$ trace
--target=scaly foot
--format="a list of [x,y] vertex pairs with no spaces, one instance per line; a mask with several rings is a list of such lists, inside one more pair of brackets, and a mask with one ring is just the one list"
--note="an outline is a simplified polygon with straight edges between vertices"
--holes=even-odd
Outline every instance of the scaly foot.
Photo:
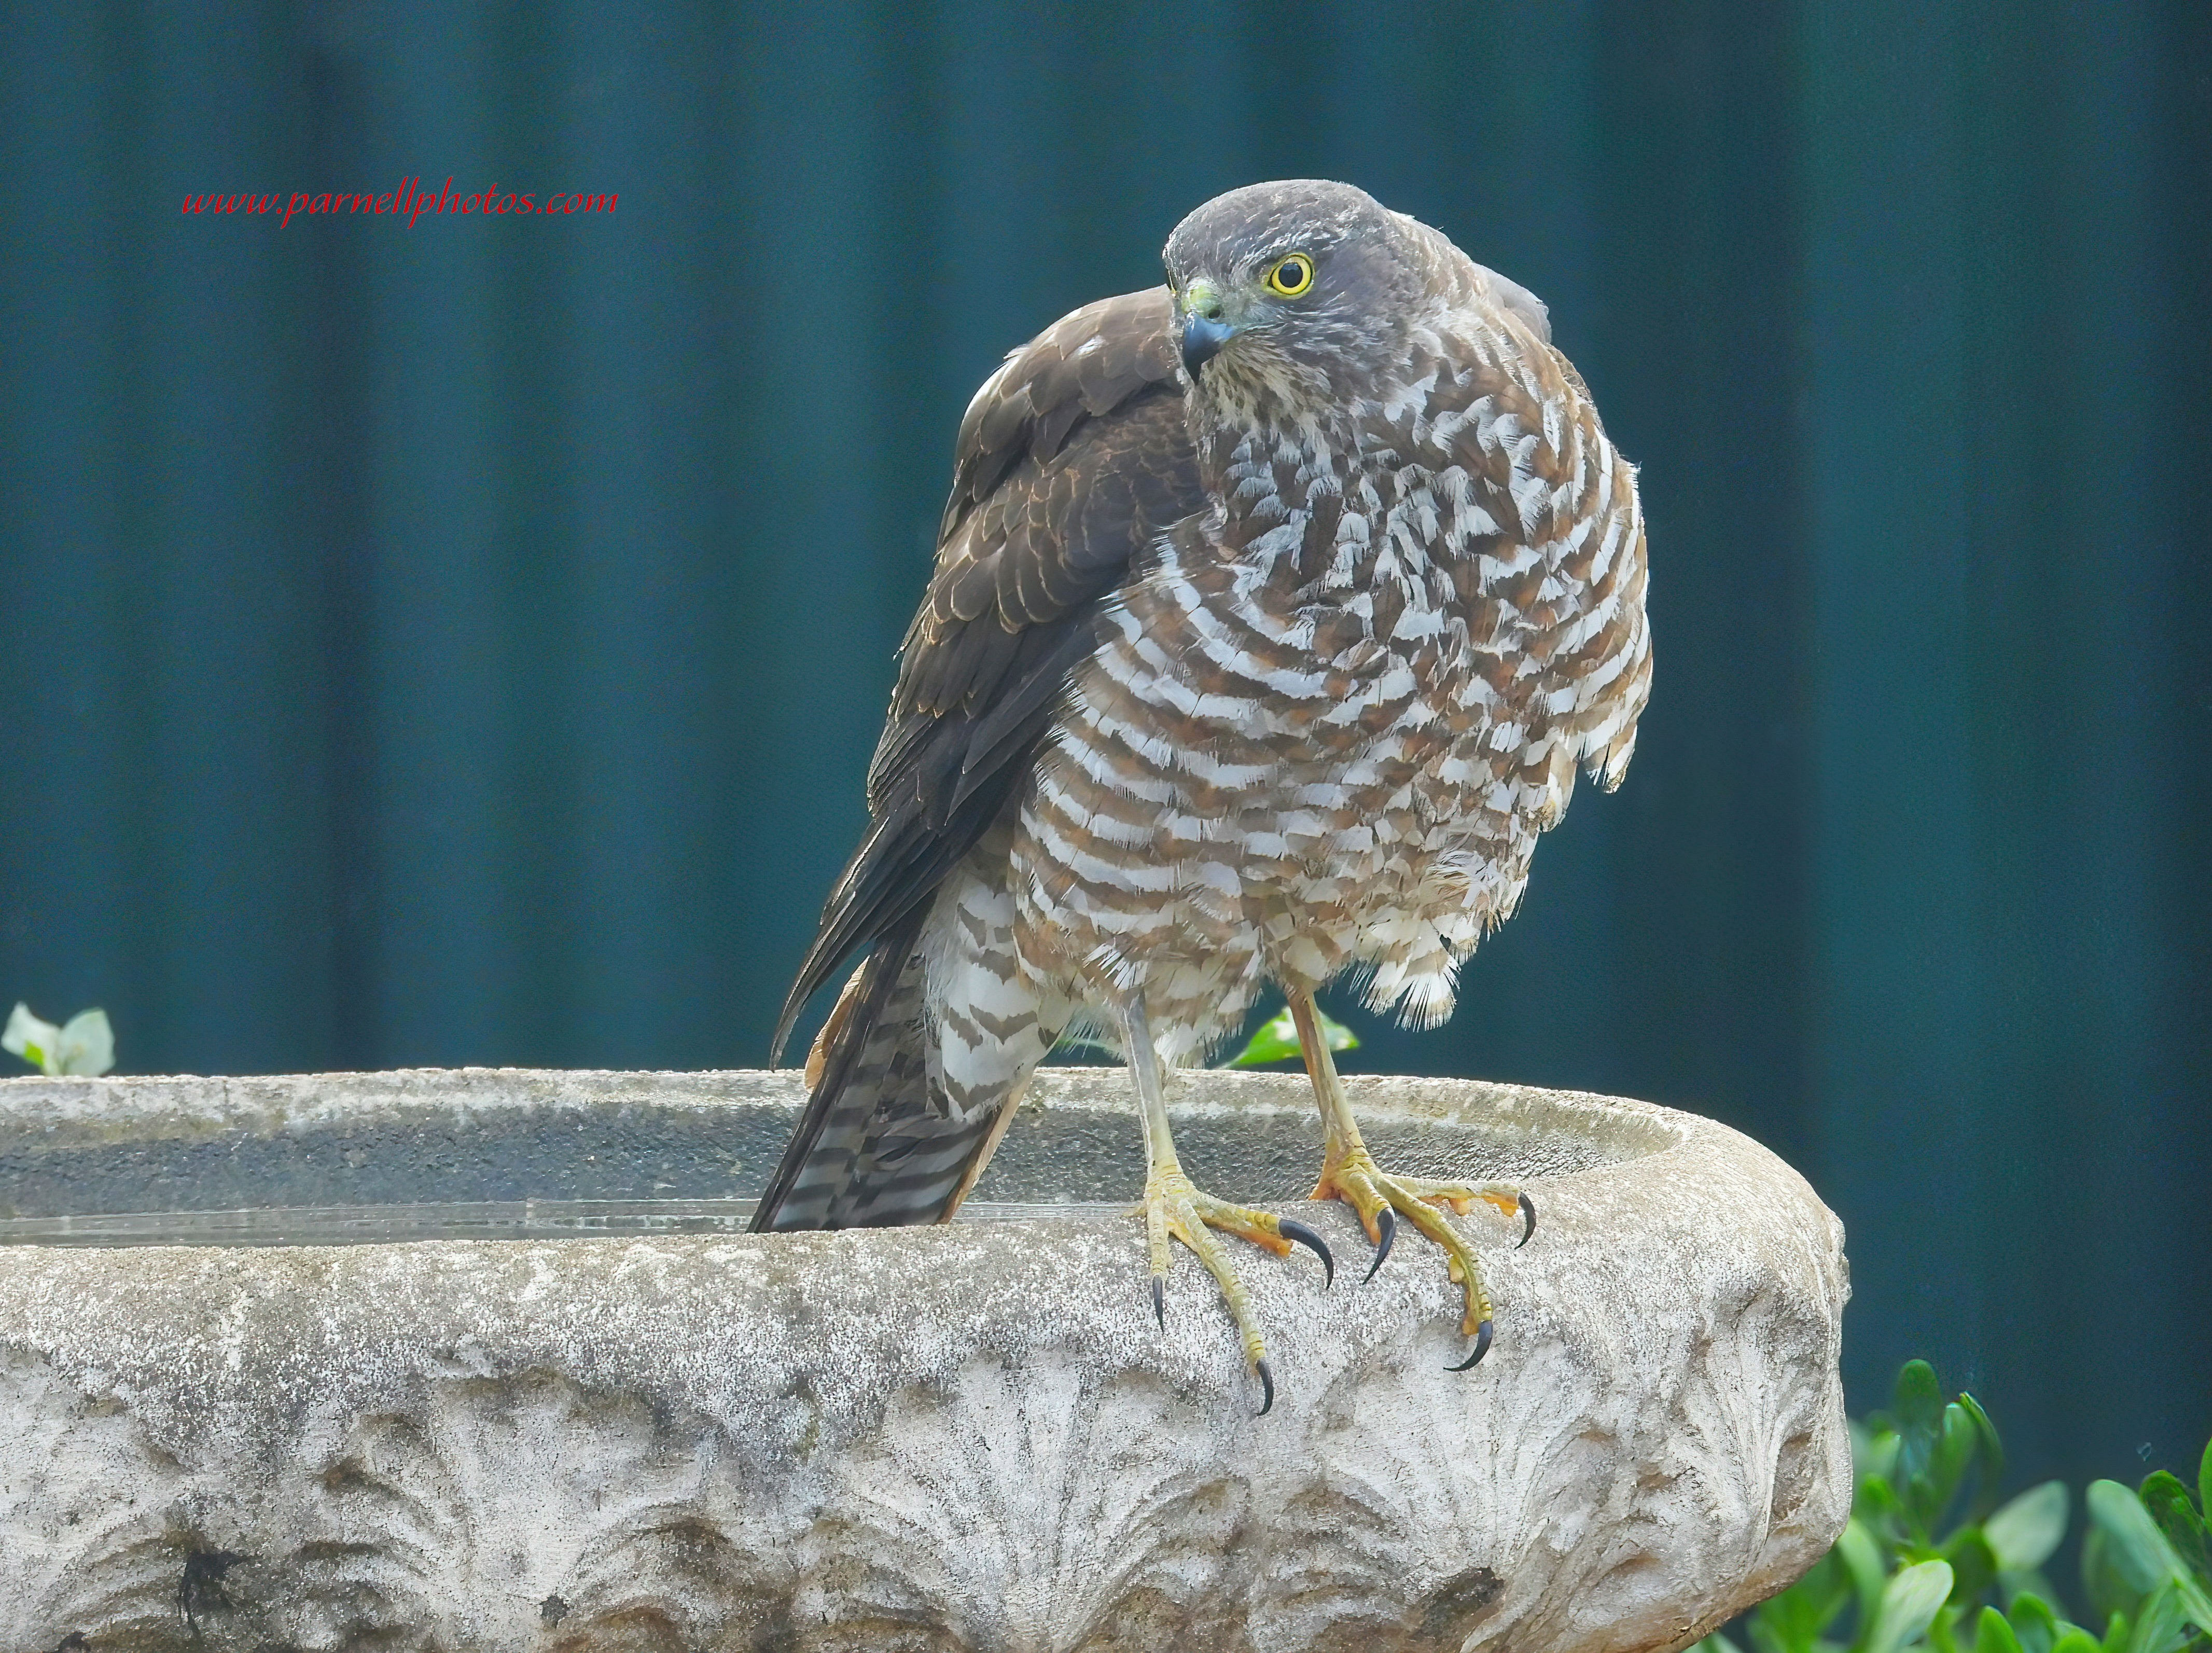
[[1236,1206],[1202,1193],[1172,1160],[1148,1176],[1144,1204],[1155,1311],[1164,1330],[1164,1282],[1171,1261],[1170,1239],[1177,1240],[1195,1254],[1215,1279],[1244,1346],[1248,1361],[1263,1384],[1262,1416],[1271,1409],[1274,1396],[1273,1377],[1266,1358],[1264,1340],[1253,1316],[1246,1290],[1231,1264],[1226,1251],[1210,1230],[1236,1234],[1279,1256],[1288,1255],[1294,1243],[1311,1249],[1324,1262],[1327,1281],[1333,1284],[1334,1260],[1326,1243],[1306,1225],[1263,1211]]
[[1502,1182],[1464,1183],[1382,1173],[1365,1147],[1322,1030],[1312,989],[1285,985],[1285,993],[1324,1124],[1323,1169],[1311,1197],[1340,1200],[1352,1206],[1376,1253],[1367,1276],[1370,1279],[1391,1250],[1398,1215],[1401,1214],[1446,1252],[1449,1277],[1463,1287],[1462,1334],[1476,1339],[1472,1353],[1449,1370],[1466,1370],[1485,1357],[1492,1339],[1492,1308],[1473,1249],[1442,1214],[1442,1206],[1463,1215],[1478,1199],[1523,1218],[1522,1245],[1534,1232],[1534,1203],[1518,1188]]
[[1488,1351],[1492,1338],[1492,1308],[1473,1249],[1441,1213],[1445,1207],[1463,1216],[1478,1199],[1523,1219],[1522,1245],[1534,1234],[1535,1210],[1527,1194],[1510,1185],[1497,1182],[1469,1184],[1383,1173],[1364,1146],[1330,1153],[1311,1198],[1340,1200],[1352,1206],[1376,1252],[1365,1278],[1370,1279],[1391,1251],[1399,1213],[1446,1252],[1449,1278],[1464,1289],[1463,1334],[1477,1340],[1468,1359],[1448,1369],[1464,1371],[1480,1361]]

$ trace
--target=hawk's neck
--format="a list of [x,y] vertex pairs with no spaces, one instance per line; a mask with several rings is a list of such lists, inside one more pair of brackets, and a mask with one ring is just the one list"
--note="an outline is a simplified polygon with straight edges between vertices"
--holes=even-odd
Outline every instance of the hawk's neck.
[[[1417,423],[1406,411],[1417,398],[1394,385],[1379,394],[1322,414],[1297,414],[1274,410],[1254,410],[1213,425],[1200,445],[1201,475],[1219,514],[1207,534],[1218,550],[1271,586],[1302,588],[1358,582],[1364,572],[1344,559],[1347,543],[1378,546],[1384,538],[1382,517],[1406,494],[1401,472],[1416,459]],[[1407,568],[1404,572],[1419,578],[1428,570]]]

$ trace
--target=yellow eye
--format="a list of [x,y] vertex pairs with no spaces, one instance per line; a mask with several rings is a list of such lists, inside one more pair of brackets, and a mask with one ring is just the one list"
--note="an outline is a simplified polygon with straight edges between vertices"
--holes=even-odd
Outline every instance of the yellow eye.
[[1304,255],[1293,253],[1278,260],[1267,272],[1263,283],[1269,291],[1281,297],[1294,298],[1301,295],[1310,288],[1314,276],[1312,261]]

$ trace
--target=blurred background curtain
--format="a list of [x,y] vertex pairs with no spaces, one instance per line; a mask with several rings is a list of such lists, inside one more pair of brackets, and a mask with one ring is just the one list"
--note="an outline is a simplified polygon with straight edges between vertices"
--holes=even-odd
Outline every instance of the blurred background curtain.
[[[0,324],[0,1003],[112,1013],[124,1071],[223,1073],[489,1063],[678,1068],[755,1064],[818,903],[863,820],[860,781],[927,558],[958,414],[1002,353],[1080,301],[1153,283],[1165,233],[1208,195],[1270,175],[1350,179],[1540,293],[1646,489],[1658,672],[1638,761],[1618,797],[1584,793],[1540,852],[1524,910],[1471,962],[1456,1020],[1420,1036],[1371,1026],[1358,1065],[1622,1091],[1717,1115],[1788,1155],[1845,1219],[1856,1277],[1846,1370],[1862,1410],[1911,1353],[1988,1400],[2024,1474],[2122,1474],[2186,1459],[2212,1430],[2212,9],[2197,0],[1528,0],[1478,5],[858,3],[723,8],[201,3],[15,8],[1,76],[9,215]],[[400,189],[612,193],[611,214],[342,217],[183,212],[191,195]]]

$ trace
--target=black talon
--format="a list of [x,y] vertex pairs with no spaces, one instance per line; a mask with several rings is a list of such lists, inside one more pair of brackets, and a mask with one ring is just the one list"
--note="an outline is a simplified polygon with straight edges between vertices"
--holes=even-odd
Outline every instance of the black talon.
[[1329,1248],[1316,1231],[1291,1219],[1279,1219],[1279,1231],[1282,1237],[1306,1247],[1315,1252],[1323,1262],[1326,1273],[1325,1285],[1334,1285],[1334,1258]]
[[1447,1366],[1445,1370],[1456,1372],[1468,1370],[1481,1361],[1490,1348],[1492,1339],[1492,1322],[1486,1318],[1477,1328],[1475,1348],[1466,1360],[1455,1365]]
[[1255,1369],[1263,1386],[1264,1401],[1256,1416],[1266,1416],[1274,1404],[1274,1385],[1267,1363],[1263,1358],[1256,1363]]
[[1376,1215],[1381,1237],[1372,1261],[1362,1284],[1372,1279],[1389,1254],[1395,1240],[1395,1211],[1386,1205]]
[[1524,1219],[1524,1232],[1522,1241],[1517,1243],[1516,1249],[1524,1246],[1533,1236],[1536,1224],[1536,1213],[1533,1201],[1525,1192],[1519,1192],[1517,1196],[1520,1211]]
[[1161,1330],[1164,1331],[1164,1279],[1155,1275],[1151,1283],[1151,1287],[1156,1314]]

